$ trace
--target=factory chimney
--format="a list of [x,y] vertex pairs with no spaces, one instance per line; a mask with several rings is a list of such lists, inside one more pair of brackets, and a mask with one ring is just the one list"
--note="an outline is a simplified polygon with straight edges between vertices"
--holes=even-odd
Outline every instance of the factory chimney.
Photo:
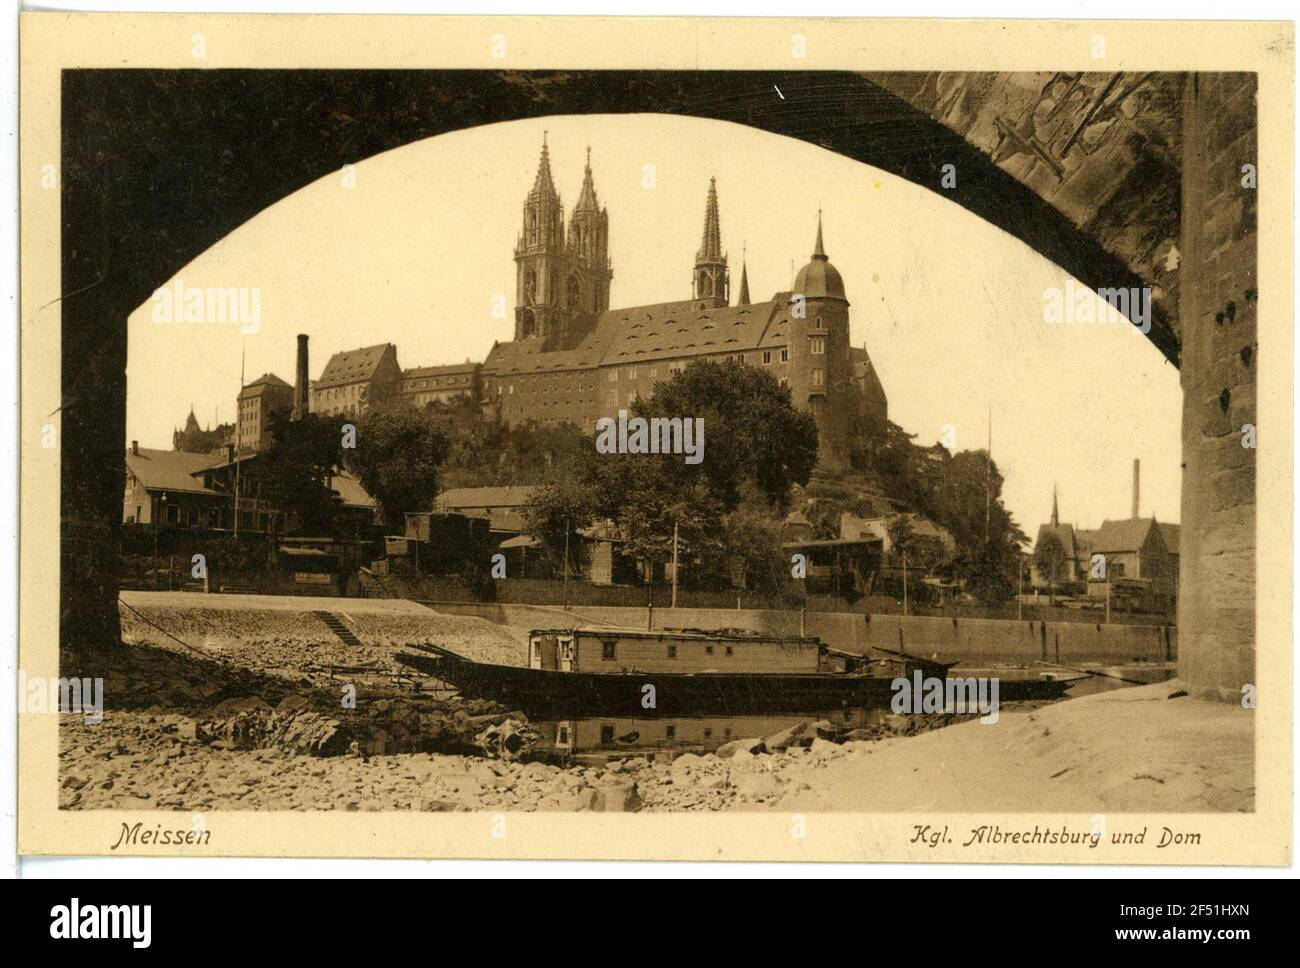
[[309,401],[309,375],[308,334],[299,334],[297,338],[297,355],[296,374],[294,388],[292,416],[294,420],[300,419],[310,412]]
[[1132,518],[1135,519],[1139,518],[1140,481],[1140,459],[1134,459],[1133,464],[1132,497]]

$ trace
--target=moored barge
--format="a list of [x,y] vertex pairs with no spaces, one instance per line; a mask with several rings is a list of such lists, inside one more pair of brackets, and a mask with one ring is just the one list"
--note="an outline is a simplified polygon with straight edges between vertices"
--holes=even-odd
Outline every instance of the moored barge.
[[[439,646],[420,646],[419,654],[399,653],[400,662],[459,688],[466,695],[496,700],[534,715],[550,710],[637,710],[642,716],[715,710],[733,712],[889,705],[897,676],[946,678],[952,665],[893,651],[877,659],[832,649],[814,637],[773,635],[741,630],[666,629],[653,631],[608,627],[536,629],[529,634],[528,667],[480,663]],[[1070,683],[1037,678],[999,679],[999,701],[1060,698]]]

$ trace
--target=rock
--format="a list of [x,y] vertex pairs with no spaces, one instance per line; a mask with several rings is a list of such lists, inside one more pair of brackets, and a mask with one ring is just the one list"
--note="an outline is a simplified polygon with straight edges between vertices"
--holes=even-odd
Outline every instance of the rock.
[[[486,725],[474,738],[475,744],[490,758],[505,760],[515,760],[524,758],[541,738],[540,734],[526,723],[513,719],[507,719],[502,722]],[[498,717],[484,717],[492,720]]]
[[556,768],[547,765],[539,762],[531,762],[522,767],[519,773],[520,779],[539,782],[549,780],[553,778],[553,774],[557,772]]
[[705,764],[705,759],[695,754],[685,753],[675,758],[671,765],[671,769],[674,776],[687,774],[692,770],[701,767]]
[[600,786],[595,791],[595,798],[593,809],[599,812],[631,812],[640,808],[642,804],[636,783],[620,783]]
[[810,755],[820,758],[829,758],[843,755],[845,752],[841,746],[833,742],[818,737],[813,740],[809,748]]
[[466,809],[461,805],[452,801],[426,798],[421,798],[418,802],[418,810],[425,812],[454,812]]
[[232,717],[240,713],[272,712],[272,708],[269,704],[257,697],[238,697],[224,700],[214,708],[213,715],[218,718],[225,718]]
[[310,704],[308,700],[301,696],[292,694],[285,697],[275,708],[276,715],[286,716],[308,707]]
[[762,738],[752,738],[731,741],[721,746],[714,753],[720,759],[730,759],[738,753],[744,753],[752,755],[764,754],[768,750]]
[[781,784],[775,775],[768,773],[750,773],[734,778],[732,786],[738,796],[750,800],[766,800],[777,795],[780,790]]
[[793,746],[808,747],[815,738],[832,739],[835,735],[834,727],[828,720],[809,723],[801,723],[763,739],[766,750],[773,752],[782,752]]

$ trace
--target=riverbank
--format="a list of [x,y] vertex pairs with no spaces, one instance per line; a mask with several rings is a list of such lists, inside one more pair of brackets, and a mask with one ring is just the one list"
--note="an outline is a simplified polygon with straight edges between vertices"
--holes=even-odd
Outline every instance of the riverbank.
[[785,748],[750,753],[757,740],[735,741],[716,753],[680,755],[671,761],[634,756],[600,765],[561,766],[429,753],[319,756],[274,749],[236,750],[213,745],[196,736],[189,716],[154,712],[117,712],[95,726],[65,715],[60,732],[61,807],[81,809],[465,811],[470,810],[616,811],[735,810],[914,812],[1018,812],[1031,805],[1036,812],[1218,812],[1251,810],[1254,798],[1252,725],[1248,711],[1171,695],[1176,682],[1100,694],[1025,711],[1005,710],[994,727],[970,721],[911,735],[834,742],[812,727]]
[[408,676],[393,656],[407,642],[456,640],[459,649],[521,662],[522,632],[475,618],[441,615],[409,603],[348,603],[347,624],[363,641],[349,646],[300,602],[255,600],[234,604],[234,596],[134,596],[122,651],[65,667],[64,674],[104,675],[106,703],[102,723],[64,713],[60,729],[60,807],[74,809],[450,811],[454,810],[617,810],[952,811],[1234,811],[1254,808],[1253,715],[1249,710],[1182,697],[1176,682],[1121,689],[1038,707],[1004,707],[995,726],[949,717],[887,717],[863,730],[813,721],[767,735],[733,739],[714,752],[648,756],[631,750],[606,763],[505,762],[467,754],[484,729],[526,719],[502,707],[428,691],[427,682]]

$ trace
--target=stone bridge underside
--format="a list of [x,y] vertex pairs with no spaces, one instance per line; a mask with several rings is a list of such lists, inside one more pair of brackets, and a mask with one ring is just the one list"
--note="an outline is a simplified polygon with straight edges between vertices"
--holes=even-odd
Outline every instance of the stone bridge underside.
[[[433,135],[492,122],[560,114],[657,112],[734,122],[817,144],[935,190],[1021,240],[1091,288],[1151,287],[1155,311],[1149,339],[1181,370],[1185,394],[1180,665],[1195,688],[1233,697],[1253,676],[1254,452],[1240,447],[1240,426],[1254,420],[1255,194],[1239,186],[1239,165],[1254,162],[1254,75],[721,72],[112,71],[65,71],[63,84],[62,309],[63,335],[61,637],[71,647],[117,642],[118,545],[124,482],[126,319],[159,286],[212,244],[273,203],[345,164]],[[955,165],[956,186],[941,187],[943,165]]]

